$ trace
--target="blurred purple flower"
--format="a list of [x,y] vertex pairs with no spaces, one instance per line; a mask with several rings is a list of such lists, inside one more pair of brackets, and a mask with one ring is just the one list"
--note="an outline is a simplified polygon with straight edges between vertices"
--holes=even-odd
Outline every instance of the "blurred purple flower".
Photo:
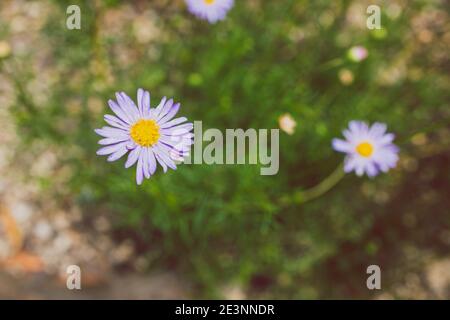
[[181,161],[188,155],[193,141],[193,135],[190,131],[194,128],[192,123],[184,123],[188,118],[182,117],[173,119],[180,107],[179,103],[174,104],[173,99],[167,100],[165,96],[156,108],[150,108],[150,93],[138,88],[137,95],[137,106],[124,92],[116,93],[117,102],[109,99],[108,104],[115,115],[105,115],[104,120],[111,126],[106,126],[94,131],[104,138],[99,141],[100,145],[106,145],[97,151],[97,155],[109,155],[107,161],[115,161],[129,152],[125,167],[129,168],[137,162],[136,181],[140,186],[144,177],[148,178],[155,173],[158,162],[166,173],[168,167],[175,170],[176,166],[174,160]]
[[358,176],[362,176],[365,172],[370,177],[374,177],[381,171],[386,172],[395,167],[398,160],[398,148],[392,142],[394,139],[394,134],[390,133],[386,133],[387,125],[382,123],[374,123],[370,128],[365,122],[359,121],[350,121],[349,128],[343,131],[346,140],[337,139],[333,139],[332,144],[334,150],[347,154],[344,165],[344,171],[347,172],[355,171]]
[[186,3],[190,12],[199,18],[204,20],[208,20],[208,22],[213,24],[220,20],[224,20],[228,11],[232,8],[234,4],[234,0],[185,0]]
[[348,58],[353,61],[356,62],[360,62],[364,60],[368,57],[368,51],[365,47],[361,46],[355,46],[351,48],[350,48],[348,52]]

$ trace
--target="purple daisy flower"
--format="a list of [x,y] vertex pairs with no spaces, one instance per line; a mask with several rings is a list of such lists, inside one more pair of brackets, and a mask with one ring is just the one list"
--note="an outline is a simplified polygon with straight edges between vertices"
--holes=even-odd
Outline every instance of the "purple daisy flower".
[[391,133],[386,133],[387,125],[382,123],[374,123],[370,128],[365,122],[359,121],[351,121],[348,128],[342,132],[346,140],[337,139],[333,139],[332,144],[334,150],[347,154],[344,165],[344,171],[347,172],[355,171],[358,176],[362,176],[365,172],[370,177],[374,177],[381,171],[386,172],[395,167],[399,158],[398,155],[399,149],[392,142],[395,136]]
[[234,0],[185,0],[189,11],[200,19],[207,20],[211,23],[215,23],[220,20],[224,20],[228,11],[232,8],[234,4]]
[[109,99],[108,104],[115,115],[105,115],[104,120],[110,125],[94,131],[103,137],[99,142],[103,147],[97,151],[97,155],[108,155],[107,161],[115,161],[128,153],[128,157],[124,167],[129,168],[137,162],[136,181],[139,186],[144,178],[148,178],[155,173],[158,162],[166,173],[167,167],[176,170],[176,161],[183,161],[184,157],[188,156],[194,135],[190,132],[193,128],[193,123],[185,123],[188,118],[182,117],[173,119],[180,108],[180,103],[174,104],[173,99],[167,100],[165,96],[156,108],[150,108],[150,93],[138,88],[137,95],[137,106],[130,97],[123,92],[116,93],[117,102]]

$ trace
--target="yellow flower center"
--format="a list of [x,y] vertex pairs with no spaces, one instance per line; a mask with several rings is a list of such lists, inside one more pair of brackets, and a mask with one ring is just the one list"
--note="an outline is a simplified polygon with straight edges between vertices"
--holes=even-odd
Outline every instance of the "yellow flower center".
[[356,151],[362,156],[365,157],[369,157],[372,155],[373,151],[374,150],[373,145],[368,142],[362,142],[356,147]]
[[216,1],[214,0],[204,0],[205,3],[209,5],[214,3]]
[[148,147],[154,145],[158,140],[160,136],[159,127],[154,120],[147,120],[141,119],[132,126],[130,132],[131,138],[139,145],[143,147]]

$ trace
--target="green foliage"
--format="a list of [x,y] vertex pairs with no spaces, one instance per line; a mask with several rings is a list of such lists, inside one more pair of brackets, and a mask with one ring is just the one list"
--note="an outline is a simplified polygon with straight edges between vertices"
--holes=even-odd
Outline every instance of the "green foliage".
[[[132,21],[122,17],[120,30],[109,30],[102,22],[109,11],[123,8],[121,1],[109,1],[95,7],[91,1],[79,2],[82,12],[82,30],[68,30],[63,26],[67,1],[56,1],[51,17],[43,30],[45,45],[51,49],[51,64],[59,73],[58,81],[52,86],[46,105],[38,105],[27,92],[18,93],[18,102],[13,110],[26,142],[42,141],[61,152],[60,163],[71,170],[63,188],[84,208],[87,216],[107,209],[117,230],[130,229],[147,245],[146,253],[151,267],[173,268],[189,277],[203,296],[218,297],[222,286],[236,283],[260,296],[302,298],[333,297],[350,291],[345,285],[330,288],[333,277],[353,284],[358,295],[364,295],[364,268],[377,255],[384,238],[373,229],[379,219],[403,213],[392,209],[394,204],[407,201],[404,191],[414,174],[401,168],[372,180],[347,176],[341,184],[320,198],[302,205],[285,202],[295,191],[314,186],[334,170],[343,158],[331,150],[331,139],[339,135],[350,119],[387,122],[390,131],[395,132],[403,153],[416,158],[418,152],[409,143],[412,135],[433,124],[431,132],[448,125],[448,94],[442,84],[449,78],[411,38],[409,21],[421,11],[421,2],[415,2],[396,19],[383,15],[382,22],[385,31],[380,39],[377,32],[352,26],[346,17],[351,1],[261,1],[237,1],[226,21],[210,25],[191,16],[182,5],[163,6],[153,1],[140,5],[157,11],[155,18],[157,38],[143,44],[137,40]],[[160,171],[142,186],[135,186],[134,169],[124,169],[122,160],[111,164],[95,154],[98,139],[93,130],[104,125],[102,113],[110,113],[106,103],[119,89],[134,97],[139,86],[151,90],[153,107],[162,96],[169,96],[182,103],[181,114],[191,120],[203,120],[203,128],[278,128],[278,116],[288,112],[298,121],[294,136],[280,132],[280,170],[276,176],[260,176],[258,166],[227,165],[222,166],[184,165],[166,174]],[[369,57],[358,64],[347,59],[347,50],[354,45],[363,45],[369,50]],[[344,85],[337,76],[342,69],[349,69],[355,77],[352,84]],[[17,73],[19,85],[25,89],[26,68]],[[409,71],[418,69],[420,77],[410,77]],[[388,69],[394,75],[380,76]],[[95,107],[99,100],[104,105],[100,109]],[[395,72],[404,73],[395,80]],[[394,238],[401,239],[394,229]],[[379,202],[380,194],[387,199]],[[365,7],[360,15],[365,19]]]

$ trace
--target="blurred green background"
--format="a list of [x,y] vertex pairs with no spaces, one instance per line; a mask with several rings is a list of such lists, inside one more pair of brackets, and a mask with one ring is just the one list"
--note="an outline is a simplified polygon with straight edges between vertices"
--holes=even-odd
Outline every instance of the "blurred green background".
[[[366,289],[366,267],[376,263],[383,271],[383,289],[393,288],[411,269],[423,267],[423,256],[448,257],[450,248],[449,181],[450,142],[449,75],[450,23],[446,1],[289,1],[237,0],[225,21],[211,25],[190,15],[182,1],[155,0],[151,1],[38,1],[37,24],[21,32],[35,35],[34,46],[13,45],[14,26],[10,20],[0,20],[0,37],[14,49],[0,58],[0,70],[13,92],[9,109],[21,142],[10,147],[17,151],[16,157],[51,150],[58,161],[52,174],[26,178],[38,182],[40,192],[49,195],[61,205],[74,204],[82,210],[82,228],[90,228],[89,220],[103,213],[113,225],[110,234],[114,241],[130,238],[137,253],[146,261],[146,270],[165,269],[180,275],[192,284],[191,296],[198,298],[222,298],[222,287],[236,286],[251,298],[369,298],[378,293]],[[122,160],[111,164],[96,155],[98,137],[92,130],[104,125],[103,114],[109,112],[106,102],[118,91],[124,91],[134,98],[138,87],[149,89],[154,107],[164,95],[182,103],[180,115],[203,122],[203,128],[279,128],[279,116],[289,113],[297,124],[293,135],[280,131],[280,170],[276,176],[260,176],[258,166],[228,165],[184,165],[163,175],[162,170],[141,186],[136,186],[133,169],[124,169]],[[359,178],[351,173],[325,195],[306,203],[296,203],[294,193],[314,186],[328,176],[344,159],[331,149],[331,142],[353,119],[386,122],[401,150],[398,168],[373,179]],[[82,30],[67,30],[66,25],[66,7],[77,3],[81,9]],[[366,9],[372,3],[381,7],[381,30],[366,29]],[[361,62],[351,61],[346,53],[354,46],[364,46],[370,55]],[[119,272],[135,272],[125,262],[119,266]],[[13,0],[0,5],[5,18]]]

